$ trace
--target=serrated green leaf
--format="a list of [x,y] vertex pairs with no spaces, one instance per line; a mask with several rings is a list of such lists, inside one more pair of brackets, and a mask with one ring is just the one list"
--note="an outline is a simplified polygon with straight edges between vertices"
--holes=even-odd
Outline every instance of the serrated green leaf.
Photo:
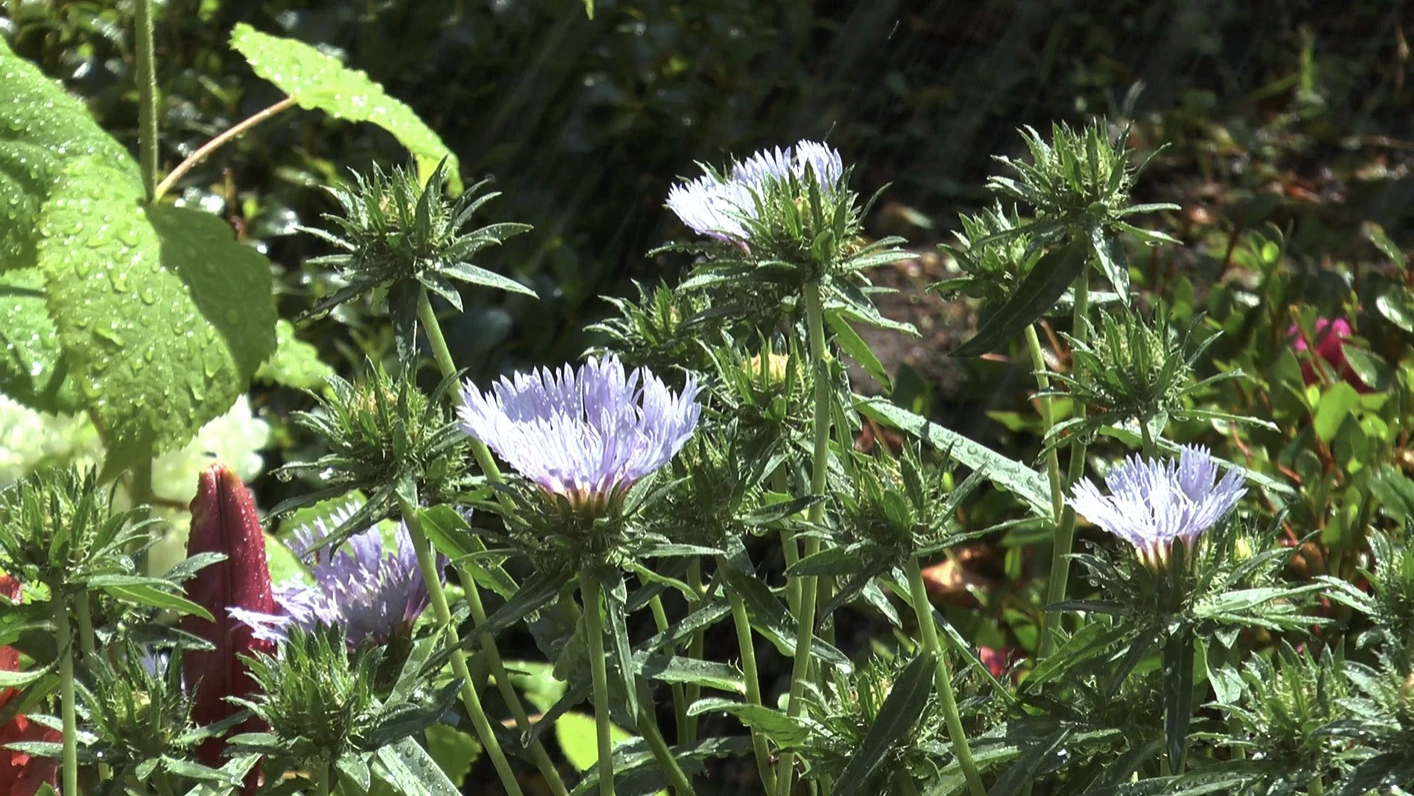
[[57,332],[47,310],[47,290],[42,273],[36,268],[21,268],[0,273],[0,342],[4,354],[0,356],[0,392],[35,410],[57,414],[72,414],[81,411],[83,406],[62,351]]
[[910,732],[925,708],[932,688],[936,666],[933,654],[921,650],[894,682],[867,733],[836,782],[833,793],[837,796],[851,796],[863,786],[873,772],[904,736]]
[[4,117],[0,124],[0,271],[36,266],[36,249],[41,207],[60,180],[67,161],[82,157],[110,169],[110,177],[131,195],[141,197],[143,189],[137,167],[127,150],[98,126],[81,101],[71,96],[32,64],[14,54],[5,40],[0,40],[0,114]]
[[800,719],[791,717],[783,711],[770,707],[717,698],[697,700],[687,711],[690,716],[720,711],[733,716],[747,726],[761,732],[779,746],[786,749],[799,748],[809,740],[811,734],[809,726]]
[[72,162],[42,212],[38,258],[48,285],[48,309],[92,417],[109,452],[104,475],[110,477],[132,463],[185,444],[203,424],[223,414],[247,388],[255,369],[275,348],[275,315],[269,262],[255,250],[236,243],[229,227],[217,217],[194,210],[159,206],[144,211],[116,171],[91,160]]
[[293,324],[280,318],[276,323],[275,331],[276,343],[274,354],[259,366],[254,376],[256,380],[304,390],[314,390],[322,387],[335,372],[333,368],[319,359],[318,350],[312,345],[296,338]]
[[338,60],[301,41],[264,34],[241,22],[233,30],[230,41],[232,48],[241,53],[259,76],[273,83],[305,108],[321,110],[336,118],[374,123],[389,132],[412,153],[417,162],[420,176],[425,182],[443,159],[447,161],[448,182],[453,194],[460,194],[463,189],[457,158],[434,132],[404,103],[387,95],[382,86],[361,71],[347,68]]
[[1009,340],[1052,308],[1074,281],[1083,273],[1091,252],[1089,242],[1074,241],[1061,250],[1049,252],[1039,260],[1006,302],[982,319],[977,334],[952,353],[957,357],[974,357],[992,351]]
[[975,470],[982,471],[992,483],[1014,493],[1030,507],[1035,515],[1042,518],[1049,518],[1051,513],[1048,483],[1040,473],[954,431],[933,423],[886,400],[878,398],[856,402],[855,407],[861,414],[922,439],[937,450],[948,452],[953,459]]

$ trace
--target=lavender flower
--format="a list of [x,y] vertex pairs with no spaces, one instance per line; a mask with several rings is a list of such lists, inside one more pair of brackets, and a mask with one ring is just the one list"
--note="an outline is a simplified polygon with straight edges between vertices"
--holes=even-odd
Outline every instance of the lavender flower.
[[666,205],[690,228],[700,234],[730,243],[746,244],[748,237],[745,222],[757,218],[757,199],[769,183],[782,181],[790,177],[802,182],[811,177],[817,181],[822,193],[831,196],[838,190],[845,170],[838,151],[821,143],[803,140],[792,147],[761,150],[745,160],[734,164],[730,174],[723,178],[710,171],[697,179],[675,185],[670,189]]
[[1106,498],[1088,478],[1077,484],[1069,502],[1075,510],[1096,525],[1134,545],[1143,557],[1163,558],[1176,538],[1191,546],[1198,536],[1221,520],[1246,492],[1239,473],[1230,472],[1215,484],[1217,464],[1204,448],[1184,446],[1178,461],[1144,460],[1132,455],[1109,473],[1104,480],[1112,493]]
[[683,392],[678,396],[644,367],[627,374],[616,356],[602,361],[591,358],[575,373],[567,364],[558,374],[548,368],[499,380],[485,396],[468,381],[463,390],[463,405],[459,410],[462,430],[485,443],[522,474],[548,492],[565,497],[577,509],[600,509],[635,482],[667,463],[691,437],[700,415],[696,378],[689,377]]
[[406,633],[428,604],[428,593],[408,531],[401,524],[396,533],[397,548],[385,553],[381,531],[376,526],[350,537],[338,550],[316,554],[322,541],[359,507],[351,504],[323,519],[297,530],[291,549],[302,559],[314,558],[312,569],[315,585],[289,584],[275,588],[274,599],[280,613],[273,615],[231,608],[230,615],[252,627],[257,638],[283,642],[287,628],[293,624],[307,631],[319,624],[343,626],[351,646],[368,639],[382,644],[392,636]]

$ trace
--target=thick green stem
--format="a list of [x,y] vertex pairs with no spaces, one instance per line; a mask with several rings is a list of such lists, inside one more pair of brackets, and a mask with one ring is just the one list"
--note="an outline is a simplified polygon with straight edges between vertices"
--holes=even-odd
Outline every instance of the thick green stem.
[[638,729],[650,748],[662,771],[667,775],[676,796],[697,796],[689,780],[679,765],[671,749],[662,736],[652,711],[650,702],[640,699],[640,709],[638,719]]
[[[804,286],[803,297],[806,314],[814,391],[814,427],[810,495],[824,495],[828,470],[829,442],[831,427],[830,394],[824,327],[823,303],[818,282],[809,282]],[[796,616],[798,631],[795,645],[787,713],[793,719],[802,712],[804,688],[809,674],[818,592],[817,578],[811,576],[799,577],[800,587],[799,609]],[[795,754],[788,751],[781,754],[776,777],[776,793],[780,796],[789,796],[793,779]],[[823,518],[824,505],[822,501],[810,507],[807,517],[812,526],[819,524]],[[804,558],[820,552],[819,537],[811,536],[805,540]]]
[[521,796],[522,792],[508,761],[495,736],[470,672],[455,628],[451,622],[451,614],[441,582],[435,558],[414,506],[400,496],[399,500],[402,516],[417,557],[421,573],[428,589],[429,599],[440,631],[446,635],[451,651],[451,664],[454,675],[462,679],[460,694],[481,744],[490,757],[503,787],[510,796]]
[[[747,703],[758,706],[763,705],[754,647],[754,641],[744,600],[728,586],[725,590],[731,608],[745,682]],[[769,749],[765,738],[755,728],[750,727],[755,758],[765,793],[772,793],[776,790],[775,773],[771,767]],[[730,566],[723,557],[718,563],[719,568]]]
[[140,169],[146,197],[150,200],[155,197],[158,151],[157,120],[157,89],[155,81],[155,54],[153,42],[153,23],[151,13],[151,0],[135,0],[136,79],[139,96],[139,145]]
[[170,779],[167,772],[159,770],[156,774],[155,781],[159,796],[175,796],[173,789],[171,786]]
[[75,702],[75,680],[73,659],[72,636],[67,606],[60,589],[51,589],[60,668],[60,687],[62,726],[62,794],[78,794],[77,728]]
[[[688,705],[682,683],[670,683],[670,690],[674,708],[674,720],[675,728],[679,738],[686,738],[689,717],[687,713]],[[649,603],[656,627],[659,633],[666,633],[670,626],[660,595],[655,594]],[[669,652],[676,653],[676,647]]]
[[[1047,606],[1063,602],[1065,598],[1074,537],[1075,513],[1073,508],[1066,506],[1060,517],[1054,540],[1046,600]],[[1087,264],[1074,287],[1075,301],[1071,334],[1078,343],[1084,343],[1088,336],[1088,288],[1089,268]],[[1083,441],[1077,440],[1071,444],[1065,486],[1071,488],[1083,473],[1087,447]],[[1054,645],[1059,626],[1058,618],[1047,615],[1040,645],[1041,658],[1048,655]],[[1086,410],[1084,403],[1075,400],[1072,406],[1073,417],[1084,417]],[[1074,373],[1074,378],[1081,378],[1084,374]]]
[[910,589],[910,594],[924,648],[933,655],[936,662],[935,685],[940,701],[954,756],[958,761],[973,796],[986,796],[987,791],[977,770],[961,720],[952,686],[950,669],[939,639],[926,586],[916,559],[910,559],[906,565]]
[[1323,779],[1320,775],[1311,780],[1308,786],[1308,793],[1312,796],[1324,796],[1325,792]]
[[583,614],[588,638],[598,755],[597,764],[600,796],[614,796],[614,770],[612,758],[611,718],[603,624],[600,614],[600,587],[594,574],[587,569],[579,574],[581,597],[584,607]]

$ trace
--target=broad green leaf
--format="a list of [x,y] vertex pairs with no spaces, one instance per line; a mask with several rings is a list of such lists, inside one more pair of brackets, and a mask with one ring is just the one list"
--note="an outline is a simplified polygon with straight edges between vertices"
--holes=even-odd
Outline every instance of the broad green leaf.
[[855,407],[861,414],[922,439],[938,450],[948,452],[953,459],[975,470],[982,471],[992,483],[1014,493],[1030,507],[1035,515],[1042,518],[1049,518],[1051,513],[1048,484],[1043,475],[1028,467],[970,439],[959,433],[933,423],[886,400],[876,399],[857,401]]
[[1401,470],[1389,464],[1382,464],[1369,478],[1368,487],[1370,492],[1396,521],[1403,521],[1414,517],[1414,481],[1405,476]]
[[417,162],[420,176],[425,181],[443,159],[447,160],[448,182],[454,195],[463,190],[457,158],[436,134],[404,103],[387,95],[381,85],[369,79],[364,72],[347,68],[338,60],[301,41],[268,35],[242,23],[235,26],[230,39],[231,47],[241,53],[259,76],[273,83],[305,108],[322,110],[332,116],[356,122],[365,121],[378,125],[390,133],[412,153]]
[[304,390],[315,390],[324,386],[329,376],[334,375],[334,369],[319,359],[317,348],[295,337],[295,329],[288,320],[278,319],[275,327],[276,345],[274,354],[259,366],[254,376],[256,380]]
[[62,177],[63,166],[71,159],[82,157],[111,169],[106,178],[117,180],[128,194],[139,198],[143,191],[138,169],[126,149],[98,126],[81,101],[71,96],[32,64],[14,54],[0,37],[0,120],[0,271],[34,266],[41,207]]
[[201,211],[170,207],[141,208],[117,172],[90,159],[72,162],[41,215],[39,263],[49,285],[48,308],[91,415],[109,452],[104,475],[110,478],[130,464],[185,444],[203,424],[223,414],[246,389],[256,368],[275,348],[275,318],[269,262],[253,249],[237,243],[225,222]]
[[424,533],[436,551],[454,561],[472,555],[479,550],[472,542],[470,528],[464,517],[448,506],[441,505],[419,510],[418,514]]
[[1127,256],[1117,235],[1109,235],[1101,226],[1095,226],[1090,228],[1090,242],[1101,271],[1114,287],[1116,294],[1124,305],[1129,305],[1129,276]]
[[1378,310],[1386,319],[1408,332],[1414,332],[1414,293],[1407,288],[1399,285],[1391,285],[1377,296],[1375,304]]
[[481,757],[482,747],[474,736],[445,724],[436,724],[425,731],[428,752],[454,786],[460,787],[474,764]]
[[83,406],[63,355],[56,330],[47,310],[47,289],[41,272],[36,268],[22,268],[0,273],[0,346],[0,392],[33,409],[56,414],[72,414],[81,411]]
[[863,786],[873,772],[904,736],[909,733],[923,712],[933,685],[936,663],[932,653],[921,651],[894,682],[873,723],[836,783],[833,792],[837,796],[851,796]]
[[[594,717],[580,712],[570,712],[559,717],[554,726],[556,739],[565,758],[577,771],[587,771],[595,767],[598,760],[597,729]],[[615,745],[636,737],[615,724],[610,723],[611,744]]]
[[1359,393],[1350,385],[1342,381],[1333,385],[1323,393],[1316,409],[1313,427],[1318,437],[1325,442],[1330,442],[1344,421],[1360,403]]
[[1372,224],[1365,224],[1364,229],[1365,237],[1384,253],[1398,268],[1402,273],[1406,268],[1406,259],[1399,247],[1389,240],[1380,227]]
[[991,351],[999,347],[1051,309],[1075,280],[1084,272],[1092,250],[1088,242],[1074,241],[1062,249],[1049,252],[1040,259],[1005,303],[982,319],[977,334],[952,353],[957,357],[974,357]]

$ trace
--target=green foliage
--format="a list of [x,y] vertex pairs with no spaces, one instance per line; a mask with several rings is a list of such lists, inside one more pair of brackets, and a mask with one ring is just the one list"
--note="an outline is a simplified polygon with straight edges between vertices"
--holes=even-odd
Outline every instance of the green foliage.
[[402,102],[387,95],[381,85],[369,79],[364,72],[346,68],[336,59],[303,42],[262,33],[243,23],[233,27],[229,45],[242,54],[258,75],[272,82],[306,109],[319,109],[335,117],[357,122],[364,121],[376,124],[395,136],[416,158],[422,181],[429,182],[439,164],[446,162],[449,170],[448,181],[454,193],[461,193],[462,186],[458,159],[416,113]]

